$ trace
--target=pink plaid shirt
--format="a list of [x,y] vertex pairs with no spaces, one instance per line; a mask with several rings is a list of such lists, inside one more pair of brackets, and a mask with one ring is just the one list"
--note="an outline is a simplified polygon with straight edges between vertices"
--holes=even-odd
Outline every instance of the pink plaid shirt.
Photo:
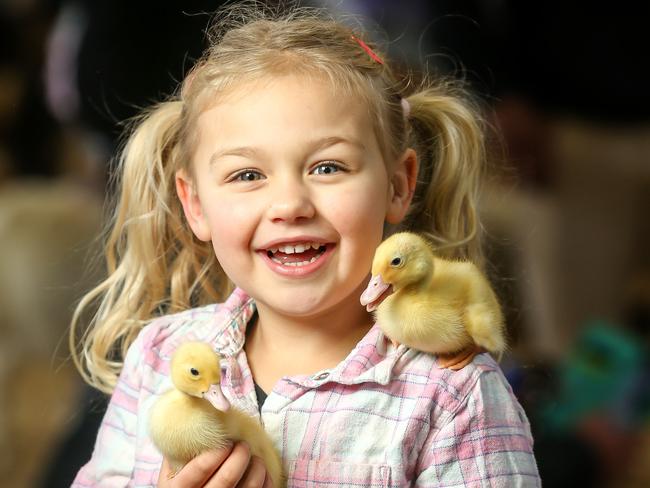
[[[465,487],[508,487],[541,485],[532,449],[533,444],[527,419],[499,368],[488,354],[479,355],[472,364],[457,372],[436,368],[435,357],[401,346],[395,349],[375,325],[338,367],[311,375],[283,378],[268,396],[261,410],[261,421],[282,455],[289,487]],[[255,304],[242,290],[236,290],[226,302],[160,318],[145,327],[131,347],[99,432],[92,458],[78,473],[72,486],[155,486],[162,459],[148,436],[148,413],[156,398],[172,386],[168,376],[170,356],[179,344],[192,340],[208,341],[222,357],[222,390],[234,406],[260,419],[253,381],[244,350],[246,324],[255,310]]]

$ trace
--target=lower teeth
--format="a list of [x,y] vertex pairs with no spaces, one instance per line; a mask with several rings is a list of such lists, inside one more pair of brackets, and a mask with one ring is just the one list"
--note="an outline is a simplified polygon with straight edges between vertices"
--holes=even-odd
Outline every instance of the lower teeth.
[[297,262],[284,262],[279,259],[275,258],[269,250],[268,255],[271,260],[275,262],[284,266],[298,267],[307,265],[312,263],[316,261],[325,251],[325,246],[321,246],[318,251],[317,255],[308,260]]
[[308,264],[312,263],[316,261],[317,257],[313,257],[309,261],[295,262],[286,262],[284,263],[279,260],[275,258],[272,258],[273,261],[279,264],[286,266],[294,266],[292,267],[299,266],[304,266]]

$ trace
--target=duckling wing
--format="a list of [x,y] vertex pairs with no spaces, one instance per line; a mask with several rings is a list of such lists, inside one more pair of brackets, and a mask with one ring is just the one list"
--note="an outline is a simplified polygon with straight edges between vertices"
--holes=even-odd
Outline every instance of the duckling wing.
[[214,449],[224,446],[228,439],[226,431],[216,415],[216,411],[208,403],[201,400],[195,401],[189,401],[172,391],[157,401],[152,410],[149,427],[151,439],[162,454],[170,460],[173,468],[184,465],[203,451]]
[[465,326],[474,343],[493,353],[501,353],[506,349],[505,330],[505,324],[501,308],[496,295],[488,280],[478,268],[471,263],[467,262],[463,266],[466,283],[466,305],[464,313]]

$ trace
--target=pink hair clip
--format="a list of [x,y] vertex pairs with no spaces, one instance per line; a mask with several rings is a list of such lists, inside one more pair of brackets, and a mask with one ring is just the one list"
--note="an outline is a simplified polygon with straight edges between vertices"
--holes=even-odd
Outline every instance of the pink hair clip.
[[374,52],[365,42],[353,35],[351,35],[352,40],[356,41],[368,54],[371,58],[380,64],[384,64],[383,60],[378,56]]

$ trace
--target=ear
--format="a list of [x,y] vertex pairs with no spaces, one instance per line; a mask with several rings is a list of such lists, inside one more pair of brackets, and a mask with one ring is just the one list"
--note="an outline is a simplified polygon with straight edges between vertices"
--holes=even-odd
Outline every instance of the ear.
[[176,190],[184,211],[185,216],[192,230],[198,239],[202,241],[209,241],[211,238],[210,230],[197,193],[195,183],[185,170],[180,170],[176,172],[175,178]]
[[398,224],[404,219],[411,203],[416,188],[418,168],[417,153],[411,148],[407,148],[399,160],[391,177],[390,184],[390,192],[386,217],[386,221],[391,224]]

